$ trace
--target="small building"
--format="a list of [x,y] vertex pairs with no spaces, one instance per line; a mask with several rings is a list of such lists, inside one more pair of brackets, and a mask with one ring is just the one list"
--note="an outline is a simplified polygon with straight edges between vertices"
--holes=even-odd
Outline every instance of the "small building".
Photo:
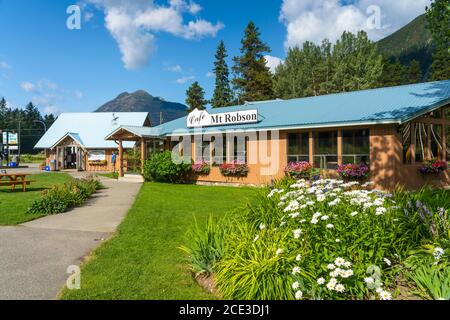
[[[82,171],[103,172],[110,172],[118,170],[118,162],[113,163],[113,154],[118,154],[118,143],[114,141],[107,141],[104,138],[108,133],[124,125],[131,126],[137,126],[143,128],[151,126],[150,119],[148,113],[142,112],[119,113],[63,113],[57,119],[36,145],[34,149],[44,149],[46,156],[46,164],[50,167],[53,163],[56,170],[76,169]],[[130,141],[123,144],[124,149],[134,149],[135,143]]]
[[[450,80],[367,90],[288,100],[278,100],[248,103],[238,106],[208,110],[196,110],[187,116],[156,127],[138,127],[128,124],[119,125],[106,136],[106,140],[118,142],[121,147],[128,141],[140,144],[143,156],[156,148],[170,149],[195,162],[205,161],[211,165],[210,174],[193,176],[196,181],[209,182],[226,182],[246,184],[264,184],[285,176],[285,167],[290,162],[305,161],[322,171],[323,176],[336,176],[336,168],[341,164],[365,162],[370,168],[370,178],[378,188],[391,189],[400,184],[409,188],[417,188],[427,183],[442,186],[449,186],[450,177],[447,171],[437,175],[423,175],[418,172],[418,167],[426,159],[450,160]],[[223,163],[236,162],[248,164],[248,175],[241,177],[224,176],[218,167]],[[77,140],[77,136],[68,136],[73,141]],[[85,124],[80,121],[77,125],[81,127]],[[65,132],[78,131],[74,128]],[[81,135],[79,139],[88,139]]]

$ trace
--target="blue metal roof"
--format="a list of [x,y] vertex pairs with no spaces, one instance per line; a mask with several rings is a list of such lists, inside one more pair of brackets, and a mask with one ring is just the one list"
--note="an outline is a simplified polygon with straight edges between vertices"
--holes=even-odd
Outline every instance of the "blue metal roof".
[[[145,122],[148,117],[148,113],[144,112],[121,112],[116,113],[64,113],[59,116],[55,122],[35,146],[36,149],[45,149],[53,147],[57,142],[68,134],[86,148],[90,149],[95,148],[103,149],[112,148],[117,148],[117,144],[113,141],[105,141],[105,136],[122,125],[144,126]],[[132,148],[135,143],[127,142],[123,144],[125,148]]]
[[[259,123],[224,126],[206,127],[201,130],[205,133],[228,130],[249,129],[259,130],[263,129],[290,128],[307,128],[364,124],[367,125],[381,123],[401,123],[442,105],[450,103],[450,80],[366,90],[287,100],[277,100],[249,103],[245,105],[207,110],[210,114],[257,109],[259,114]],[[182,130],[194,133],[194,129],[188,129],[186,121],[187,116],[152,128],[152,132],[157,128],[162,135],[171,135],[177,131]],[[144,129],[149,133],[151,129]]]

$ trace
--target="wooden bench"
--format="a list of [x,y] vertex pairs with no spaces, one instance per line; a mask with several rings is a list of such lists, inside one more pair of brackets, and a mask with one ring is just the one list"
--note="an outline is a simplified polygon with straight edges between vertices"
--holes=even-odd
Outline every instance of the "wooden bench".
[[29,181],[23,180],[10,181],[4,180],[0,180],[0,186],[11,186],[11,191],[14,192],[15,190],[16,185],[21,185],[22,187],[22,191],[25,192],[26,192],[26,186],[29,186],[33,181],[27,180]]

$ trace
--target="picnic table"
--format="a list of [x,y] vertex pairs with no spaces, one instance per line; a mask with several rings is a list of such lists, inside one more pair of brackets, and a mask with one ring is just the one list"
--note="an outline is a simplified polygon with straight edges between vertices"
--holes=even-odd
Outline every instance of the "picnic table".
[[17,184],[22,186],[22,191],[26,193],[26,186],[32,184],[30,183],[34,181],[25,180],[28,174],[18,173],[9,174],[5,173],[0,173],[0,186],[11,186],[11,190],[14,191]]

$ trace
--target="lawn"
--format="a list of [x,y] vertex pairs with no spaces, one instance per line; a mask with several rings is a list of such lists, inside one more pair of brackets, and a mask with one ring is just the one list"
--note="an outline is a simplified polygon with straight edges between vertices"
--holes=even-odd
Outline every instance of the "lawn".
[[42,174],[32,175],[27,177],[28,180],[36,181],[27,188],[27,192],[23,193],[20,188],[14,192],[10,192],[10,187],[0,187],[0,225],[16,225],[40,217],[39,215],[30,215],[26,213],[33,201],[39,198],[42,191],[56,184],[63,184],[71,179],[70,175],[55,173],[44,173]]
[[93,253],[88,262],[82,267],[81,280],[81,290],[70,291],[66,289],[62,292],[62,299],[164,299],[210,299],[215,298],[203,290],[193,279],[189,271],[185,254],[178,248],[188,242],[188,232],[194,223],[194,216],[199,222],[204,222],[209,215],[220,216],[247,202],[256,192],[254,188],[214,187],[190,185],[175,185],[152,183],[146,183],[141,190],[134,205],[121,225],[115,237],[105,243]]

